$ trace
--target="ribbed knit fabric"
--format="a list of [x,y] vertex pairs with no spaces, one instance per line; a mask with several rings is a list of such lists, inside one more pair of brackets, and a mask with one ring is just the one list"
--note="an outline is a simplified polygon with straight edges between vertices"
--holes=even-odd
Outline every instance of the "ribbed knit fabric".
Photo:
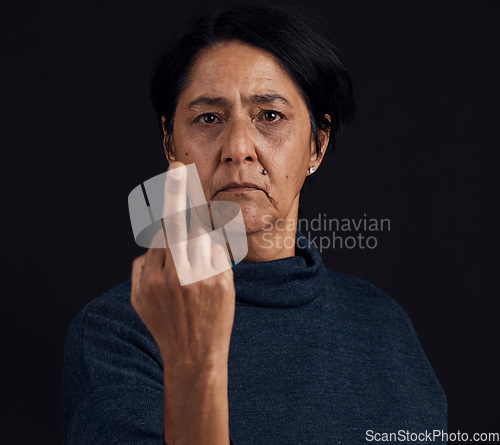
[[[424,433],[448,428],[446,399],[405,312],[383,292],[363,280],[324,268],[319,252],[298,232],[296,257],[261,263],[240,263],[233,268],[236,288],[236,309],[229,354],[228,381],[230,436],[235,445],[258,444],[365,444],[370,435],[386,433]],[[111,444],[163,444],[163,378],[161,357],[152,337],[130,304],[130,278],[88,304],[72,321],[66,340],[62,394],[62,422],[64,438],[68,445]],[[427,443],[422,440],[407,443]]]

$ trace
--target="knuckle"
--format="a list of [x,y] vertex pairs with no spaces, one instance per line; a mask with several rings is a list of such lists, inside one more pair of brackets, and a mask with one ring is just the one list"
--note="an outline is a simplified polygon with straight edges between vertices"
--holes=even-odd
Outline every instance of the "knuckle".
[[158,272],[153,272],[148,275],[148,278],[146,282],[146,283],[148,290],[149,291],[156,292],[161,289],[164,285],[163,277]]
[[205,280],[203,280],[203,284],[206,290],[213,293],[225,293],[230,290],[231,286],[231,282],[225,278],[223,274],[219,274],[214,276],[210,277]]
[[230,284],[228,280],[222,279],[224,280],[219,280],[217,286],[218,290],[219,290],[224,293],[227,293],[231,288]]
[[132,268],[135,269],[140,269],[144,263],[145,259],[145,255],[141,255],[141,256],[135,258],[132,263]]

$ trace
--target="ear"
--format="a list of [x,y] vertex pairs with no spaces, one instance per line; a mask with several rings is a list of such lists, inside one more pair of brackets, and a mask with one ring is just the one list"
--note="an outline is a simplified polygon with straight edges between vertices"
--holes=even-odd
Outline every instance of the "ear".
[[163,115],[161,118],[161,122],[164,136],[163,141],[164,151],[167,159],[169,163],[175,162],[176,160],[175,151],[175,147],[173,139],[173,134],[169,134],[167,130],[168,125],[166,117]]
[[[318,140],[319,140],[321,153],[318,156],[316,144],[313,137],[311,139],[310,162],[309,166],[313,166],[317,170],[321,163],[327,147],[329,142],[330,134],[330,128],[323,131],[319,129]],[[325,116],[331,124],[331,119],[330,115],[326,114]]]

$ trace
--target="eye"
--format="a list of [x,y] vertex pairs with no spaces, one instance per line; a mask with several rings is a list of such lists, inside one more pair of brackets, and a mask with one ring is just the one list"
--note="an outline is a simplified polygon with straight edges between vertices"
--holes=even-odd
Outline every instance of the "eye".
[[215,114],[211,113],[205,113],[198,117],[197,120],[198,121],[201,123],[206,124],[210,124],[219,123],[220,121]]
[[276,122],[282,118],[283,117],[282,114],[276,111],[272,110],[265,110],[262,114],[264,118],[265,121],[272,122]]

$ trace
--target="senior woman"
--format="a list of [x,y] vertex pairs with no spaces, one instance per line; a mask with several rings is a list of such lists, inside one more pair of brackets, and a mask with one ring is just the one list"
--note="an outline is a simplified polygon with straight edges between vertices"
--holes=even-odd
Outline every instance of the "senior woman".
[[[62,416],[66,444],[305,444],[354,444],[386,438],[383,434],[421,434],[446,430],[446,399],[405,312],[380,290],[360,279],[324,267],[319,253],[297,229],[299,198],[305,179],[319,169],[325,151],[334,144],[336,134],[352,117],[354,107],[351,80],[334,47],[301,15],[288,8],[248,6],[202,15],[162,52],[152,80],[152,99],[163,131],[166,156],[170,165],[166,200],[174,207],[185,197],[186,165],[195,163],[206,201],[232,201],[240,206],[248,242],[248,253],[243,262],[211,277],[182,286],[169,248],[151,249],[134,261],[131,278],[87,305],[73,320],[66,341]],[[228,261],[220,246],[199,243],[183,254],[187,265],[208,267]]]

